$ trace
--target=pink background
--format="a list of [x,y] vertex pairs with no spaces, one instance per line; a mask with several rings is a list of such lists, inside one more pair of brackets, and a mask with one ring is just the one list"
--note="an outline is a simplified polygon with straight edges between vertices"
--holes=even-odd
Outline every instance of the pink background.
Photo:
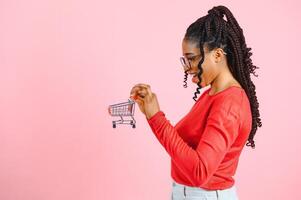
[[170,158],[153,134],[144,117],[136,106],[137,129],[133,129],[129,126],[123,125],[112,128],[112,117],[108,115],[107,109],[108,105],[127,101],[131,87],[138,83],[147,83],[158,96],[161,109],[165,112],[168,119],[174,124],[189,111],[194,102],[192,98],[196,87],[189,77],[187,90],[183,88],[183,74],[179,59],[181,55],[181,41],[187,27],[215,5],[223,4],[229,7],[243,29],[248,46],[252,48],[254,64],[261,68],[257,70],[258,78],[252,76],[260,105],[260,110],[263,127],[259,128],[255,137],[256,150],[246,147],[241,155],[239,166],[235,178],[239,196],[241,200],[294,199],[301,199],[300,190],[298,186],[300,175],[300,128],[300,63],[300,2],[292,0],[278,1],[273,0],[235,1],[145,1],[133,0],[129,1],[63,0],[30,0],[26,1],[2,0],[0,4],[0,96],[0,200],[99,200],[124,199],[163,200],[170,199],[171,188],[170,165]]

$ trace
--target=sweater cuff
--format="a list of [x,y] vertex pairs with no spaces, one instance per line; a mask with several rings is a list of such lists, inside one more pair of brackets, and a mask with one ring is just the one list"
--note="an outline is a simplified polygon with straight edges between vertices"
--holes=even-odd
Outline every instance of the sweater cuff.
[[159,111],[152,116],[152,117],[148,119],[146,118],[149,124],[151,125],[155,125],[159,123],[160,123],[161,119],[161,117],[165,117],[165,113],[164,112],[160,110],[161,111]]

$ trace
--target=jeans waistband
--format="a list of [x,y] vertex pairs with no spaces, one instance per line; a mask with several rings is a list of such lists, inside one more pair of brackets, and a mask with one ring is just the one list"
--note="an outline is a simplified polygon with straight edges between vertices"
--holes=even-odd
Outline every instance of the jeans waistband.
[[[181,184],[176,182],[177,181],[172,181],[172,184],[173,186],[184,187],[187,189],[188,188],[192,190],[198,190],[207,192],[214,191],[216,190],[210,190],[199,187],[194,187],[186,185]],[[236,186],[234,185],[229,188],[223,189],[217,189],[220,191],[232,190],[236,190]]]
[[216,190],[209,190],[202,188],[198,187],[194,187],[181,184],[174,181],[172,183],[173,188],[173,192],[174,196],[180,195],[189,197],[196,196],[198,197],[201,196],[213,197],[217,199],[228,199],[228,197],[232,197],[229,199],[233,200],[231,199],[237,200],[238,198],[236,191],[236,186],[234,185],[231,187],[226,189]]

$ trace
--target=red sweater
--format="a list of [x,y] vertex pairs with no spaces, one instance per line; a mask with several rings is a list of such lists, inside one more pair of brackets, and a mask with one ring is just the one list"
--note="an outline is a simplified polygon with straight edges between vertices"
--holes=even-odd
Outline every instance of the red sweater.
[[172,179],[179,183],[194,187],[200,187],[209,190],[223,189],[230,188],[235,182],[233,177],[236,171],[241,152],[248,138],[252,125],[252,118],[250,104],[249,100],[244,90],[237,86],[231,86],[213,95],[209,95],[210,88],[203,92],[187,114],[174,126],[170,122],[165,116],[164,112],[160,110],[147,121],[156,137],[163,146],[171,158],[171,175]]

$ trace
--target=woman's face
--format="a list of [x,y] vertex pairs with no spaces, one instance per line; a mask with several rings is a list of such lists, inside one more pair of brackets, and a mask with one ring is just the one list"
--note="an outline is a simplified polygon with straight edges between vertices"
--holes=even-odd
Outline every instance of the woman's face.
[[[201,80],[200,86],[204,87],[210,84],[216,77],[219,73],[219,70],[217,62],[218,61],[215,56],[215,50],[208,52],[207,48],[205,47],[204,49],[205,59],[201,66],[203,71],[201,75]],[[188,40],[183,39],[182,44],[182,49],[184,58],[185,57],[189,60],[191,64],[191,68],[187,71],[188,74],[195,75],[199,72],[198,65],[201,59],[201,53],[195,42],[192,42]],[[193,76],[192,81],[192,82],[197,83],[199,80],[197,76]]]

